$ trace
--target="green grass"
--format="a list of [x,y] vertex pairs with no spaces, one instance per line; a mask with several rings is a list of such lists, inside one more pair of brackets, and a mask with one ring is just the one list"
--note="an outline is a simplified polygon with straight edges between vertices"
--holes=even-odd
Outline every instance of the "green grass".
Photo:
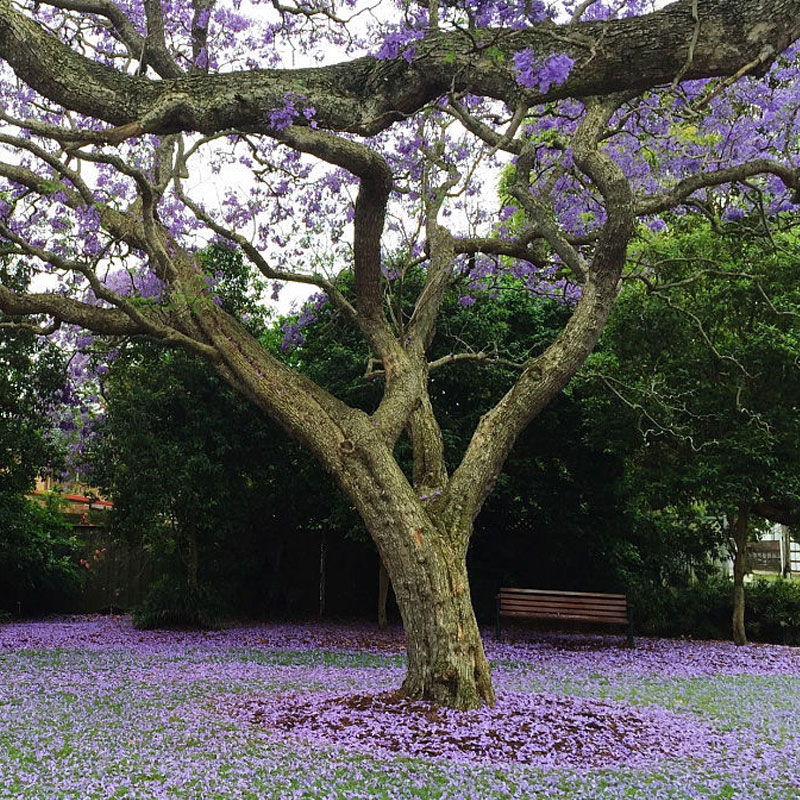
[[517,798],[560,800],[651,800],[797,800],[800,705],[800,676],[788,674],[721,674],[682,676],[600,668],[603,656],[560,654],[557,660],[525,654],[496,663],[496,682],[500,691],[538,692],[661,709],[708,722],[726,739],[726,758],[662,759],[645,768],[548,768],[510,763],[462,763],[444,758],[424,759],[308,744],[232,718],[223,709],[236,698],[286,692],[369,691],[397,688],[405,662],[400,655],[321,650],[259,650],[253,647],[162,649],[132,647],[107,650],[29,649],[0,651],[0,799],[5,800],[105,800],[119,798],[228,800],[233,798],[331,800],[353,798],[495,800]]

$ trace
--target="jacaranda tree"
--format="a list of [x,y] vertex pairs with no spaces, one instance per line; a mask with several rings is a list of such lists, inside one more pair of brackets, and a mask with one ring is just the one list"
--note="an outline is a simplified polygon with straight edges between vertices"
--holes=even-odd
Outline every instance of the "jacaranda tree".
[[[3,81],[0,231],[6,250],[32,263],[45,276],[32,293],[0,287],[0,310],[26,318],[44,334],[78,328],[121,336],[145,336],[204,355],[222,377],[306,446],[335,477],[366,523],[390,574],[407,634],[406,694],[464,708],[494,702],[493,688],[471,603],[465,561],[472,524],[520,432],[578,370],[603,329],[639,219],[656,228],[665,210],[701,206],[713,192],[736,207],[751,201],[736,187],[754,184],[768,213],[795,201],[800,182],[795,164],[798,127],[795,41],[800,35],[800,0],[681,0],[649,14],[650,2],[582,2],[550,7],[537,0],[274,0],[244,4],[207,0],[0,0],[0,53]],[[457,467],[449,470],[428,390],[428,372],[466,358],[487,359],[491,352],[458,352],[429,364],[426,355],[447,286],[461,284],[466,306],[475,287],[489,287],[496,271],[509,271],[524,289],[561,292],[574,311],[557,339],[529,359],[512,388],[481,418]],[[269,283],[298,282],[315,288],[360,330],[374,354],[368,373],[383,384],[382,400],[373,414],[352,408],[275,359],[221,303],[196,252],[214,237],[237,247]],[[427,276],[410,315],[399,314],[388,292],[403,289],[403,267],[383,254],[401,251]],[[357,298],[351,303],[336,287],[340,264],[353,266]],[[413,447],[414,471],[406,476],[392,454],[404,435]],[[502,183],[503,205],[493,202]]]

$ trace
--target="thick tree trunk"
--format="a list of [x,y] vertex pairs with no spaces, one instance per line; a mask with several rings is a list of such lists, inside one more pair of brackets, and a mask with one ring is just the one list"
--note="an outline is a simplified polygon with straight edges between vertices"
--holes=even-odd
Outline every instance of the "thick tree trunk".
[[405,627],[407,643],[408,667],[402,690],[408,697],[431,700],[436,703],[460,709],[466,709],[495,704],[489,667],[471,602],[465,563],[448,563],[440,569],[430,569],[422,578],[425,585],[422,591],[407,591],[399,604]]
[[495,700],[488,663],[472,605],[464,556],[433,528],[413,529],[414,548],[410,549],[401,541],[403,526],[398,527],[399,535],[390,534],[388,545],[391,555],[384,554],[383,560],[389,574],[406,633],[408,665],[402,691],[405,695],[460,709],[476,708],[486,704],[493,705]]
[[743,645],[747,644],[745,625],[745,593],[744,580],[747,564],[747,545],[749,529],[749,508],[743,504],[739,509],[732,526],[735,549],[733,572],[734,585],[733,598],[732,633],[735,645]]

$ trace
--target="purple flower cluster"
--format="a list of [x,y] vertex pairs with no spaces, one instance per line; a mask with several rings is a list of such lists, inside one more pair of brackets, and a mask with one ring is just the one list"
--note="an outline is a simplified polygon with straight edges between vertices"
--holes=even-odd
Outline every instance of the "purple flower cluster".
[[302,346],[305,340],[304,330],[317,320],[319,312],[329,303],[328,297],[323,293],[316,293],[309,298],[303,306],[298,316],[282,323],[281,329],[284,334],[281,343],[281,351],[286,352]]
[[551,54],[541,61],[530,47],[515,53],[513,59],[515,72],[518,83],[527,88],[535,89],[543,94],[547,93],[553,85],[560,86],[567,80],[575,62],[569,55],[562,53]]
[[284,130],[291,125],[298,119],[302,117],[313,130],[317,127],[317,123],[314,119],[317,110],[312,106],[307,104],[307,97],[293,93],[287,93],[284,98],[284,105],[269,112],[269,122],[271,127],[278,131]]
[[374,56],[378,59],[385,60],[392,59],[402,56],[410,65],[416,52],[415,42],[422,38],[424,34],[422,31],[414,30],[402,30],[389,33]]

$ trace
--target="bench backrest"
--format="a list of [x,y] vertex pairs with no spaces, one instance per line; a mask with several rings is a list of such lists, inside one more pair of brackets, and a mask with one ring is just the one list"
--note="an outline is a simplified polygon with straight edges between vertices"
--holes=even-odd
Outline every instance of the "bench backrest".
[[625,594],[610,594],[507,588],[500,588],[497,598],[499,615],[510,617],[577,620],[623,624],[628,623],[628,604]]

